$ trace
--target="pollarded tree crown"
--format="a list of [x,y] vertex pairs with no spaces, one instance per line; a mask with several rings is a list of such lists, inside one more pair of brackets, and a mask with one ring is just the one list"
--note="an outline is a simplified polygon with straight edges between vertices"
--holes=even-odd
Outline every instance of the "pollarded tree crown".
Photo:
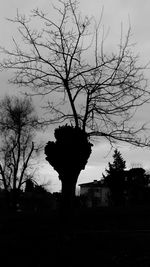
[[55,135],[56,141],[54,142],[49,141],[45,147],[45,154],[47,155],[46,159],[54,168],[59,174],[66,173],[69,171],[72,172],[78,172],[78,173],[83,169],[84,169],[92,150],[91,149],[92,145],[88,140],[88,135],[82,130],[78,128],[71,126],[66,125],[60,127],[55,130]]

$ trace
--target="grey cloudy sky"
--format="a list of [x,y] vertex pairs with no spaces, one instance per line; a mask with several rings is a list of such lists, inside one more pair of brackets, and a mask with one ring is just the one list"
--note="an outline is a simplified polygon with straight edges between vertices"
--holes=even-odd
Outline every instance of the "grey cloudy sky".
[[[132,39],[136,44],[135,51],[139,53],[141,62],[146,64],[150,59],[150,18],[149,14],[150,8],[150,0],[84,0],[80,0],[80,10],[84,15],[95,16],[98,20],[102,9],[104,6],[104,12],[102,24],[104,24],[105,31],[110,30],[107,39],[107,47],[108,49],[118,44],[121,30],[121,22],[125,34],[130,22],[133,34]],[[4,1],[0,0],[0,45],[8,47],[11,47],[12,41],[12,36],[17,35],[16,26],[7,21],[6,18],[13,18],[16,14],[17,9],[22,13],[27,15],[33,9],[38,7],[49,12],[53,16],[53,11],[51,3],[56,3],[56,1],[48,0],[6,0]],[[92,154],[88,162],[88,164],[85,170],[81,172],[78,183],[81,183],[86,181],[90,181],[94,179],[100,179],[108,163],[112,158],[113,151],[110,151],[110,146],[103,140],[99,140],[99,142],[94,146]],[[124,144],[120,144],[119,149],[127,163],[127,168],[134,164],[141,164],[145,168],[150,169],[150,151],[146,149],[136,149]],[[51,186],[53,190],[60,190],[60,184],[58,181],[57,174],[48,164],[43,162],[40,171],[41,176],[45,177],[45,181],[50,178],[52,182]],[[2,72],[4,73],[0,73],[0,96],[6,93],[19,94],[19,89],[12,86],[8,85],[8,73]],[[141,108],[138,114],[137,120],[142,121],[149,121],[150,106],[146,106]],[[150,71],[148,70],[145,75],[150,78]]]

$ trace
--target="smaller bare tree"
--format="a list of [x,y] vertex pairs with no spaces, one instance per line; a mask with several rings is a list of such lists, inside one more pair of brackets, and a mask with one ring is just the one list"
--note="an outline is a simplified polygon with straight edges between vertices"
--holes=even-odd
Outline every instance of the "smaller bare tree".
[[0,101],[0,138],[1,136],[0,145],[0,172],[2,185],[6,192],[12,191],[15,199],[17,191],[21,189],[26,179],[27,179],[31,160],[36,149],[34,144],[33,139],[38,128],[38,119],[35,113],[33,105],[30,99],[26,97],[22,98],[6,96],[3,100]]

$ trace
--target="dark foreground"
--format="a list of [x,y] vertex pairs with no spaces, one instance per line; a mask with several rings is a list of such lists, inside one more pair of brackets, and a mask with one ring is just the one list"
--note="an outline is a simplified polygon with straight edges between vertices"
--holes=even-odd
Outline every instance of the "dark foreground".
[[54,212],[41,212],[37,214],[20,212],[16,214],[11,213],[1,214],[0,223],[0,266],[8,266],[23,267],[34,266],[38,267],[53,266],[88,266],[96,267],[113,266],[128,267],[132,266],[139,267],[146,267],[150,266],[150,208],[136,207],[138,208],[114,209],[85,210],[77,211],[74,217],[72,230],[65,234],[60,232],[60,226],[59,215]]

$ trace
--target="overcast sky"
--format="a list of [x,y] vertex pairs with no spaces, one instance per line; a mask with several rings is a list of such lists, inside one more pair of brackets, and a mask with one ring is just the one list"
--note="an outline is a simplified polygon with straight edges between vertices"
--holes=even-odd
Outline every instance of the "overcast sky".
[[[149,14],[150,8],[150,0],[84,0],[80,0],[80,10],[85,15],[94,16],[98,19],[100,15],[102,8],[104,8],[103,22],[106,32],[109,28],[109,34],[107,38],[108,48],[119,43],[119,39],[122,22],[124,32],[125,34],[130,22],[132,29],[133,37],[132,35],[133,41],[137,44],[135,50],[139,53],[141,62],[144,63],[150,61],[150,18]],[[7,21],[6,18],[11,18],[15,17],[17,9],[22,13],[27,15],[31,10],[38,7],[42,9],[50,12],[51,16],[53,16],[53,10],[51,5],[52,1],[50,0],[6,0],[0,2],[0,45],[8,47],[11,47],[12,37],[16,35],[16,26]],[[93,152],[88,162],[88,164],[85,170],[81,172],[78,182],[78,184],[96,179],[100,179],[107,166],[108,162],[112,160],[113,149],[111,152],[110,147],[104,140],[100,140],[93,148]],[[127,167],[136,166],[140,164],[146,169],[150,169],[150,150],[146,149],[132,148],[128,145],[123,144],[119,144],[119,149],[127,163]],[[53,191],[61,189],[57,174],[48,164],[43,161],[40,170],[40,174],[43,178],[45,183],[50,177],[51,183],[51,188]],[[0,73],[0,95],[4,95],[6,93],[19,94],[20,89],[8,85],[8,73],[2,72],[4,73]],[[140,110],[138,119],[142,121],[149,121],[150,113],[150,106],[147,105]],[[147,77],[150,77],[149,71],[146,72]],[[43,159],[44,161],[44,154]]]

